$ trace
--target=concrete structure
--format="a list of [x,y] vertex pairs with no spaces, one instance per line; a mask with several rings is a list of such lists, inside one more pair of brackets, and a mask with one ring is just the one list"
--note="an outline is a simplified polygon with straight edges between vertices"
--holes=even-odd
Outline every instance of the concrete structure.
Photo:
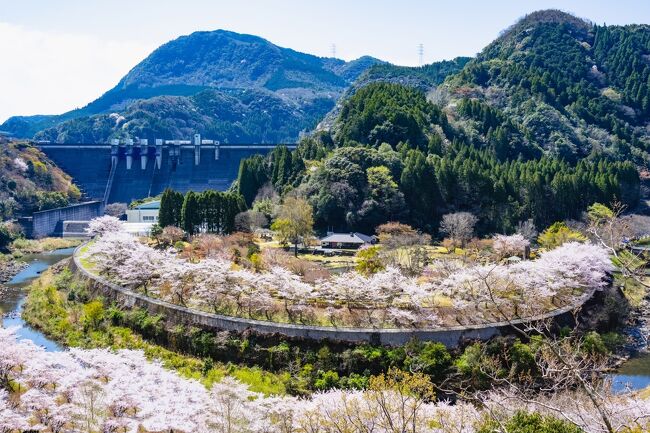
[[150,233],[154,223],[150,223],[126,222],[122,225],[124,232],[128,233],[134,236],[148,236]]
[[86,230],[89,224],[89,221],[63,221],[62,237],[87,237]]
[[375,243],[377,239],[373,236],[369,236],[358,232],[353,232],[349,233],[328,233],[328,235],[320,240],[320,245],[322,249],[357,249],[364,245],[370,245]]
[[103,203],[100,201],[91,201],[58,208],[36,212],[30,217],[20,219],[19,222],[22,225],[27,237],[35,238],[39,238],[51,236],[63,236],[64,232],[64,221],[89,221],[103,214]]
[[154,224],[158,222],[158,218],[160,207],[160,201],[153,201],[144,203],[126,211],[127,219],[127,223],[147,223]]
[[[226,190],[237,177],[240,160],[258,153],[265,154],[277,146],[276,144],[222,144],[216,140],[206,140],[197,134],[193,140],[164,140],[160,139],[120,140],[115,139],[107,144],[55,144],[47,142],[35,143],[40,149],[67,173],[71,175],[81,190],[86,196],[95,200],[103,200],[105,204],[117,202],[129,203],[135,200],[158,195],[167,187],[183,192],[190,190],[199,192],[207,189]],[[288,148],[295,148],[295,144],[287,144]]]
[[81,265],[79,253],[82,245],[75,250],[71,265],[72,270],[88,281],[92,292],[128,309],[137,308],[145,309],[151,314],[161,315],[165,318],[166,326],[171,327],[179,325],[197,327],[214,332],[225,331],[245,332],[250,331],[264,335],[281,335],[289,338],[340,341],[352,343],[368,343],[376,345],[401,346],[415,338],[421,341],[436,341],[442,343],[449,348],[457,347],[466,341],[475,340],[487,340],[496,336],[512,334],[514,326],[528,324],[551,319],[561,326],[575,323],[574,311],[592,299],[597,291],[593,290],[587,292],[574,304],[559,308],[543,315],[506,322],[498,322],[478,325],[429,328],[406,328],[402,329],[370,328],[344,328],[288,324],[241,318],[221,315],[194,310],[157,299],[151,298],[119,286],[89,272]]

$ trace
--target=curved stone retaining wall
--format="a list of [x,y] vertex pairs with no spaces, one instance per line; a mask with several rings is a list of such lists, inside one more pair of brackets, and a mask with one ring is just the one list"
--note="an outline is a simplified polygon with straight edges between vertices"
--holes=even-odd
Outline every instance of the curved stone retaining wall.
[[91,282],[92,290],[126,308],[136,307],[147,310],[152,314],[159,314],[164,316],[168,324],[177,325],[194,326],[209,330],[220,331],[233,331],[237,332],[250,331],[261,334],[278,334],[292,338],[319,340],[328,340],[353,343],[369,343],[377,345],[397,346],[405,344],[414,337],[422,341],[436,341],[442,343],[449,348],[455,347],[464,341],[473,340],[487,340],[495,336],[512,333],[514,325],[550,319],[562,324],[572,323],[573,319],[573,312],[593,297],[596,291],[592,290],[581,298],[579,302],[545,314],[523,320],[476,325],[418,329],[340,328],[279,323],[219,315],[191,309],[140,294],[119,286],[87,271],[80,263],[78,246],[73,256],[72,269]]

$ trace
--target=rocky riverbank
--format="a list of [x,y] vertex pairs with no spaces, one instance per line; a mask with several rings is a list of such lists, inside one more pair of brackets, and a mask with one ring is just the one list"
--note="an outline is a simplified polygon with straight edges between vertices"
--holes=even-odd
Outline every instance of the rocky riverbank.
[[[627,306],[627,313],[623,315],[625,319],[618,332],[624,337],[624,343],[618,346],[617,350],[611,357],[611,371],[616,372],[633,358],[643,356],[648,353],[650,333],[650,299],[646,294],[645,288],[633,284],[634,288],[628,287],[624,296],[629,302]],[[623,286],[621,286],[621,293],[624,294]]]
[[0,258],[0,284],[4,283],[11,280],[15,275],[28,266],[28,264],[23,262],[18,261],[9,256],[4,257]]
[[628,358],[637,354],[648,350],[648,340],[650,336],[650,300],[644,298],[631,314],[627,326],[623,327],[622,334],[627,337],[627,343],[624,348]]

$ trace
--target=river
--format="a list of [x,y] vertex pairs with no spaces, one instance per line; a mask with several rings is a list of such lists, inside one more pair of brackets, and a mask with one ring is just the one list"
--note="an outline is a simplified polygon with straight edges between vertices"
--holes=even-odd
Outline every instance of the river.
[[631,389],[633,390],[647,388],[650,384],[650,353],[646,352],[641,352],[623,363],[616,373],[611,376],[613,389],[617,392],[622,392]]
[[3,327],[17,327],[17,334],[20,339],[27,339],[32,340],[35,344],[43,347],[48,351],[58,351],[63,349],[60,345],[50,339],[42,333],[25,323],[21,317],[21,311],[27,295],[27,288],[32,281],[48,268],[59,261],[72,255],[74,248],[67,248],[43,253],[26,255],[18,260],[28,263],[27,267],[17,274],[9,281],[5,284],[6,290],[0,299],[0,309],[4,314],[1,319]]

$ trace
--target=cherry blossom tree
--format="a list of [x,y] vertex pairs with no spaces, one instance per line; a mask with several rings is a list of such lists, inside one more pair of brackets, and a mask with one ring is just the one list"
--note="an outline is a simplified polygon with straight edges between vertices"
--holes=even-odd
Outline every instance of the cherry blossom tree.
[[[452,405],[446,402],[435,402],[428,376],[394,370],[372,378],[367,389],[350,391],[334,390],[315,394],[309,398],[274,396],[268,397],[251,391],[243,384],[228,377],[208,389],[195,380],[184,379],[156,362],[149,362],[142,351],[95,349],[91,350],[73,349],[62,352],[46,352],[29,341],[17,341],[14,330],[0,328],[0,361],[13,387],[0,386],[0,433],[13,433],[26,430],[69,433],[162,431],[180,433],[320,433],[333,431],[387,433],[475,433],[485,417],[504,421],[520,410],[550,415],[566,420],[587,432],[644,431],[649,427],[650,402],[634,394],[613,394],[604,387],[599,389],[599,408],[593,405],[588,394],[578,388],[565,389],[561,385],[542,395],[522,394],[509,387],[476,395],[471,402],[461,399]],[[554,363],[544,372],[567,375],[567,368]]]
[[90,236],[96,236],[105,234],[109,233],[118,232],[122,230],[122,225],[121,221],[117,218],[109,215],[105,215],[94,219],[90,221],[88,226],[85,232]]
[[[219,254],[186,255],[150,247],[134,237],[119,231],[105,233],[90,244],[85,257],[94,265],[93,270],[120,285],[185,306],[207,309],[215,312],[270,320],[280,314],[290,321],[303,323],[312,321],[317,310],[333,309],[333,314],[322,313],[342,326],[345,318],[350,318],[353,325],[383,326],[381,322],[396,326],[433,326],[441,321],[436,311],[436,300],[443,296],[450,298],[461,316],[469,317],[476,322],[495,320],[489,307],[497,307],[515,317],[538,314],[557,307],[561,303],[573,303],[593,289],[600,290],[610,283],[609,275],[614,268],[604,247],[588,243],[568,242],[553,250],[541,253],[539,259],[509,264],[484,264],[468,263],[458,260],[439,260],[427,266],[418,278],[405,275],[399,268],[392,266],[368,276],[352,271],[312,282],[279,263],[254,271],[237,264]],[[503,254],[508,254],[528,244],[520,235],[496,237],[494,245]],[[460,313],[469,308],[474,309],[470,315]],[[344,315],[339,309],[342,305],[348,310]]]
[[523,235],[518,233],[510,236],[502,235],[497,235],[493,237],[493,248],[495,253],[501,258],[511,256],[523,256],[527,247],[529,247],[530,243]]

